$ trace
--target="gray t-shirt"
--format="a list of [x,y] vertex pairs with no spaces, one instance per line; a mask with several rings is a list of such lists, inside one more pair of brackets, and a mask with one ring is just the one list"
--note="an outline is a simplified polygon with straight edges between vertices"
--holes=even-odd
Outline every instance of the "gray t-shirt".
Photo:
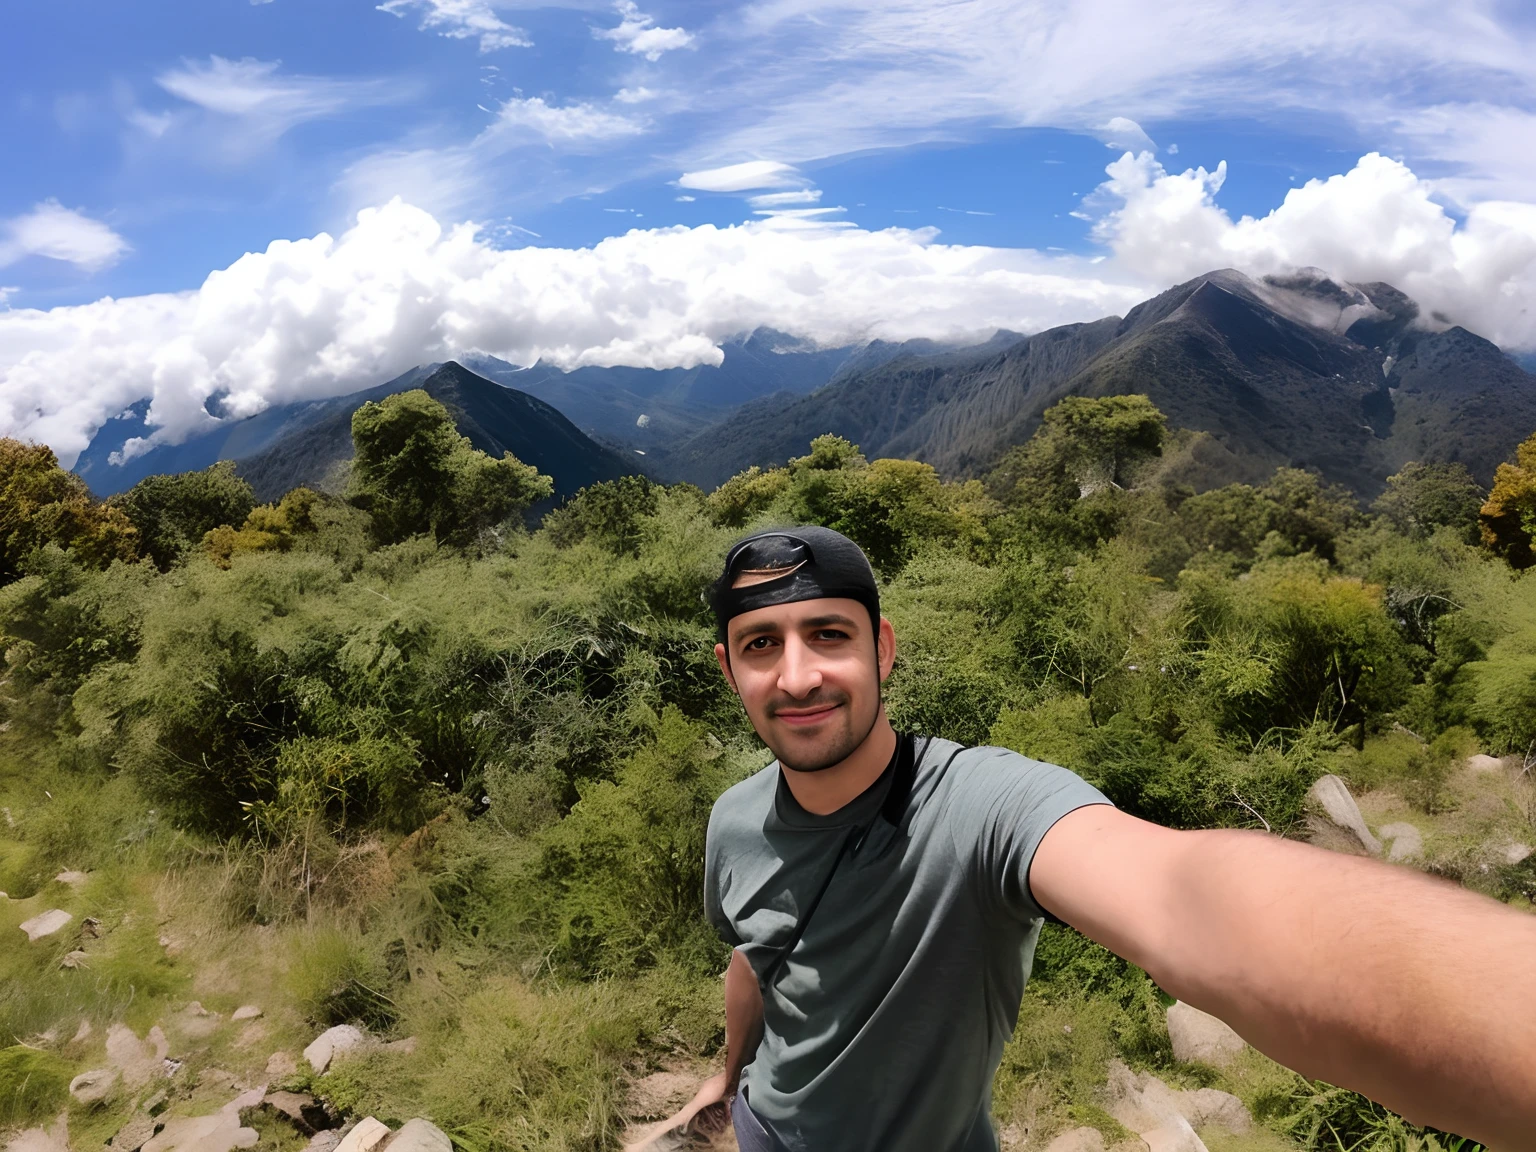
[[[897,772],[895,762],[874,786],[838,812],[817,817],[796,804],[775,763],[728,790],[713,806],[706,849],[705,912],[727,943],[743,952],[761,979],[842,852],[841,861],[802,936],[765,993],[765,1036],[744,1080],[751,1109],[791,1152],[996,1152],[990,1117],[990,1085],[1017,1017],[1044,913],[1032,898],[1027,875],[1039,842],[1058,819],[1079,807],[1109,801],[1070,771],[999,748],[965,748],[944,740],[918,737],[910,795],[885,805]],[[849,832],[868,828],[855,850]]]

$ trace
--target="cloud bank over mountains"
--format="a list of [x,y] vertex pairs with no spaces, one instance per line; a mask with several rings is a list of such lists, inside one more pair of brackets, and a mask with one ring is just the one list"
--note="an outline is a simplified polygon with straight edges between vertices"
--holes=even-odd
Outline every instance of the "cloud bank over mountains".
[[[175,443],[223,418],[253,415],[271,404],[336,395],[373,385],[416,364],[479,350],[524,364],[674,366],[720,362],[719,342],[764,324],[828,345],[878,338],[983,336],[1000,327],[1024,331],[1116,313],[1178,280],[1223,265],[1258,274],[1316,265],[1345,280],[1393,282],[1431,310],[1507,346],[1536,349],[1536,205],[1482,201],[1459,223],[1431,197],[1431,187],[1401,163],[1370,153],[1346,173],[1296,189],[1267,217],[1234,220],[1216,203],[1225,168],[1168,173],[1149,153],[1125,153],[1087,203],[1106,256],[1058,257],[1030,250],[947,245],[931,230],[870,230],[781,216],[735,226],[635,230],[588,248],[497,249],[469,225],[447,227],[400,200],[365,212],[341,235],[277,242],[211,275],[199,289],[53,309],[0,311],[0,433],[49,442],[68,466],[107,420],[146,397],[155,441]],[[793,174],[742,170],[696,174],[695,184],[759,187]]]

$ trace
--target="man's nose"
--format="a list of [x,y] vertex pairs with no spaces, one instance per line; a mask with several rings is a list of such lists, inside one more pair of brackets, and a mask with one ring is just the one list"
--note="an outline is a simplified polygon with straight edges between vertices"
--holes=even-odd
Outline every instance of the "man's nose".
[[821,686],[822,676],[813,653],[800,637],[792,634],[785,640],[780,666],[778,689],[793,697],[802,698]]

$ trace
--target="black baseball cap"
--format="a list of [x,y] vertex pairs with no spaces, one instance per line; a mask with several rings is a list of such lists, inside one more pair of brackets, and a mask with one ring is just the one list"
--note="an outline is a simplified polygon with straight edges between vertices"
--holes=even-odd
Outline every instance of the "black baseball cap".
[[[878,587],[870,562],[857,544],[839,532],[820,526],[775,528],[753,534],[735,544],[727,554],[721,575],[713,587],[710,602],[716,618],[718,636],[723,643],[730,619],[759,608],[822,598],[848,598],[861,602],[870,614],[872,625],[878,630],[880,615]],[[765,577],[743,587],[732,586],[747,572]]]

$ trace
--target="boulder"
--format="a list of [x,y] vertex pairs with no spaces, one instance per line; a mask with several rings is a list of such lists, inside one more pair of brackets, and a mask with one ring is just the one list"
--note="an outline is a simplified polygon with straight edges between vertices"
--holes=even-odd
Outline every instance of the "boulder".
[[306,1152],[334,1152],[342,1138],[339,1131],[330,1130],[317,1133],[311,1138],[309,1143],[306,1147]]
[[17,1134],[5,1147],[7,1152],[70,1152],[67,1125],[67,1115],[61,1114],[54,1123],[46,1129],[41,1127],[25,1130]]
[[284,1051],[279,1051],[271,1054],[266,1065],[266,1075],[278,1081],[294,1075],[297,1071],[298,1065],[292,1054]]
[[416,1118],[407,1122],[390,1140],[387,1146],[388,1152],[453,1152],[451,1141],[443,1132],[430,1122],[421,1118]]
[[212,1115],[197,1117],[180,1117],[167,1120],[162,1131],[144,1144],[140,1152],[231,1152],[235,1148],[252,1148],[259,1140],[259,1135],[255,1129],[243,1126],[236,1112],[221,1111]]
[[1181,1061],[1197,1061],[1215,1066],[1225,1066],[1244,1050],[1246,1044],[1242,1037],[1218,1018],[1182,1002],[1177,1002],[1168,1009],[1167,1025],[1175,1057]]
[[166,1059],[169,1049],[168,1041],[159,1026],[152,1027],[145,1040],[141,1041],[131,1029],[120,1023],[110,1026],[106,1041],[106,1051],[109,1063],[121,1073],[124,1083],[130,1087],[139,1087],[154,1078],[166,1074]]
[[366,1035],[355,1026],[343,1024],[328,1029],[304,1049],[303,1055],[317,1074],[323,1074],[337,1056],[363,1046],[367,1039]]
[[129,1119],[110,1140],[109,1144],[114,1152],[138,1152],[163,1126],[156,1118],[141,1111]]
[[1371,855],[1380,855],[1381,845],[1370,832],[1353,797],[1342,779],[1335,775],[1330,774],[1319,778],[1308,792],[1308,799],[1319,808],[1332,824],[1351,833]]
[[1194,1127],[1202,1130],[1210,1126],[1220,1127],[1231,1133],[1241,1135],[1250,1131],[1253,1126],[1252,1116],[1239,1098],[1229,1093],[1210,1088],[1203,1088],[1197,1090],[1178,1093],[1182,1112]]
[[1096,1129],[1089,1127],[1078,1127],[1058,1134],[1047,1146],[1045,1152],[1105,1152],[1105,1142],[1101,1133]]
[[376,1118],[369,1116],[359,1121],[342,1139],[336,1148],[336,1152],[370,1152],[391,1135],[391,1130]]
[[95,1103],[108,1097],[115,1088],[119,1078],[119,1072],[113,1068],[92,1070],[82,1073],[72,1079],[69,1086],[69,1092],[73,1099],[82,1104]]
[[1381,838],[1389,843],[1388,858],[1393,861],[1407,861],[1423,858],[1424,848],[1422,835],[1418,828],[1406,822],[1383,825],[1378,830]]
[[1183,1112],[1179,1094],[1153,1075],[1137,1075],[1118,1059],[1110,1062],[1106,1096],[1107,1110],[1114,1119],[1140,1136],[1152,1152],[1209,1152]]
[[1474,773],[1486,773],[1500,771],[1504,764],[1499,758],[1483,754],[1476,754],[1468,758],[1465,762],[1465,768]]
[[236,1021],[242,1021],[251,1019],[255,1019],[263,1015],[263,1011],[259,1006],[246,1004],[239,1007],[232,1013],[231,1020]]
[[221,1109],[222,1112],[237,1114],[245,1109],[258,1107],[265,1100],[268,1086],[264,1084],[247,1090],[238,1095]]
[[268,1093],[262,1102],[263,1106],[284,1117],[303,1135],[312,1135],[317,1132],[334,1128],[336,1120],[334,1114],[321,1102],[312,1095],[283,1091]]
[[28,937],[29,941],[33,942],[56,933],[74,919],[71,913],[58,909],[52,909],[21,923],[19,927]]

